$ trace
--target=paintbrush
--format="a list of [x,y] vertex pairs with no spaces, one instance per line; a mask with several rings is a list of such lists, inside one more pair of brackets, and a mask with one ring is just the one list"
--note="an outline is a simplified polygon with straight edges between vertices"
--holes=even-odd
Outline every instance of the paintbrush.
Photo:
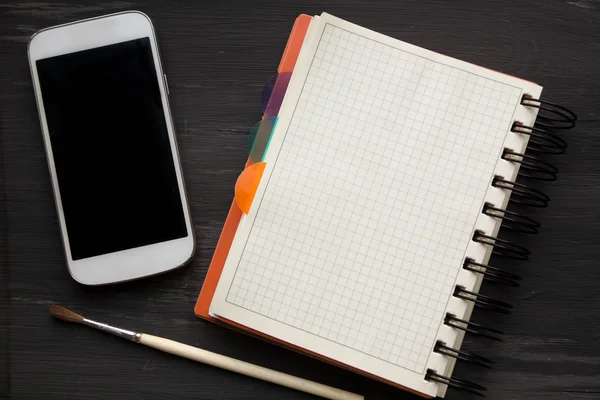
[[182,357],[273,383],[332,400],[364,400],[363,396],[273,370],[201,349],[171,340],[143,333],[123,329],[88,319],[79,314],[55,304],[50,306],[50,315],[64,321],[77,323],[91,327],[140,344]]

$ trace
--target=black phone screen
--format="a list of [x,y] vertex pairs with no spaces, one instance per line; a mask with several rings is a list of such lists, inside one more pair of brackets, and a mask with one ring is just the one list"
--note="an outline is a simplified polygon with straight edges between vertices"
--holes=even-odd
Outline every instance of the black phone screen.
[[146,37],[40,60],[36,63],[60,193],[72,258],[76,260],[180,238],[187,236],[186,225],[167,126],[152,53],[150,39]]

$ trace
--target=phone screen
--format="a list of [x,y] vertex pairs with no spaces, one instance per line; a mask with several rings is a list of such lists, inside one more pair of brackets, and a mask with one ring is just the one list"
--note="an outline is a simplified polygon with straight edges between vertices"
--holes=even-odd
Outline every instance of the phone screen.
[[39,60],[36,62],[69,243],[73,260],[86,258],[185,237],[187,233],[183,209],[159,86],[149,38],[141,38],[106,46]]

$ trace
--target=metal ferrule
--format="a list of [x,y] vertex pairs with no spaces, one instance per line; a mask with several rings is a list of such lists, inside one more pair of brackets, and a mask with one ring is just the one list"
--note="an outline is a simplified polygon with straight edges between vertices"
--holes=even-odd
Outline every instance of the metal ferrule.
[[141,335],[142,334],[132,331],[115,327],[107,324],[101,323],[85,318],[84,317],[83,324],[85,325],[120,337],[134,342],[139,343]]

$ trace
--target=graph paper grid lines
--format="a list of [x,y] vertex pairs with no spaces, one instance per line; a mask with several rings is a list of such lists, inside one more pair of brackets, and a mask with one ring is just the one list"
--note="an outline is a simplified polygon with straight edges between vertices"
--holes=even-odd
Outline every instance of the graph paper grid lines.
[[522,89],[412,54],[328,24],[326,25],[274,168],[226,298],[228,302],[420,374],[424,370],[476,220]]

